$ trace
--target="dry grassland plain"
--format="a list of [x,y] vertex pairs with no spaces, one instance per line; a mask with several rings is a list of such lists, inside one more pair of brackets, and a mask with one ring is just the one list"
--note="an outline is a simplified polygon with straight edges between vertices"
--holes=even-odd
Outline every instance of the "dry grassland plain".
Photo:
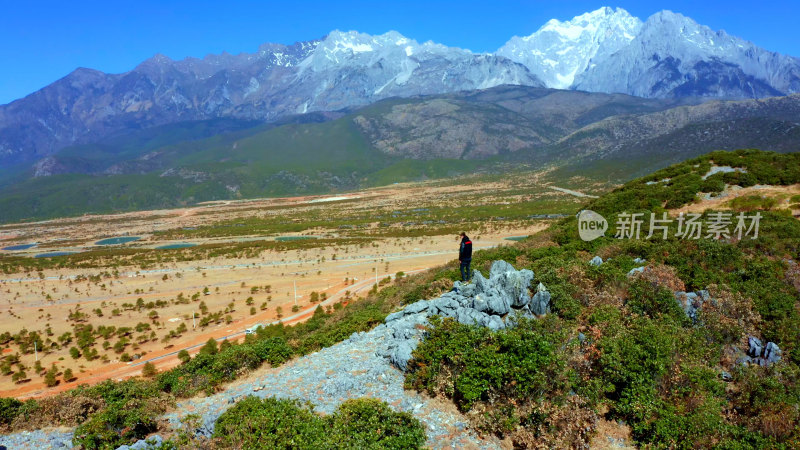
[[[447,181],[412,183],[327,196],[213,202],[180,209],[97,215],[0,226],[0,277],[0,395],[23,398],[47,395],[82,384],[141,375],[143,363],[151,360],[160,370],[179,364],[178,351],[196,352],[207,339],[242,339],[247,328],[279,320],[289,324],[307,318],[317,306],[339,309],[378,284],[390,283],[394,277],[446,263],[457,258],[457,232],[467,231],[478,249],[507,244],[510,238],[529,235],[543,228],[559,214],[574,214],[585,199],[576,194],[597,194],[609,187],[576,181],[560,190],[546,178],[546,173],[528,173],[502,177],[476,176]],[[44,374],[53,364],[58,368],[57,386],[46,386]],[[139,238],[130,242],[101,245],[96,242],[113,237]],[[35,257],[54,252],[69,252],[63,256]],[[64,375],[68,368],[74,374],[69,380]]]

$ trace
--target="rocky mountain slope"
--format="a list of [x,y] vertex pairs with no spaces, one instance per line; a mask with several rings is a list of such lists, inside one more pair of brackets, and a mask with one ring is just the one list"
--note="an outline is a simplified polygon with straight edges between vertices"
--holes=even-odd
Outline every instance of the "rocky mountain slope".
[[526,37],[514,37],[496,52],[525,65],[549,87],[613,93],[625,93],[636,96],[661,98],[694,96],[724,98],[757,98],[795,93],[800,89],[800,59],[768,51],[738,37],[699,24],[690,18],[667,10],[656,13],[643,22],[623,9],[605,7],[564,22],[552,19],[536,32]]
[[29,161],[45,157],[66,146],[93,142],[118,132],[185,121],[225,117],[248,120],[270,120],[287,115],[317,111],[329,111],[368,104],[387,97],[432,94],[486,88],[503,84],[542,86],[541,82],[523,66],[500,56],[478,54],[429,42],[420,44],[395,32],[374,36],[353,32],[334,31],[322,39],[290,45],[264,44],[255,54],[218,55],[174,61],[162,55],[154,56],[125,74],[109,74],[82,68],[37,92],[7,105],[0,105],[0,163]]
[[605,59],[630,43],[642,28],[642,21],[621,8],[613,9],[606,7],[584,14],[565,22],[553,18],[533,34],[523,37],[514,36],[495,53],[525,65],[549,87],[560,89],[568,89],[573,85],[576,76],[585,72],[591,61]]
[[[374,36],[352,31],[333,31],[324,38],[291,44],[264,44],[254,53],[212,55],[175,61],[158,54],[126,73],[108,74],[83,67],[35,93],[0,108],[0,166],[15,174],[67,146],[93,143],[132,131],[188,121],[224,119],[270,121],[291,115],[317,111],[334,111],[367,105],[386,98],[433,95],[511,85],[619,93],[651,98],[757,98],[795,93],[800,89],[800,59],[768,51],[723,31],[715,32],[684,16],[663,10],[643,22],[622,9],[605,7],[564,22],[553,19],[529,36],[512,38],[495,53],[480,54],[431,42],[419,43],[394,31]],[[512,150],[520,144],[506,141]]]

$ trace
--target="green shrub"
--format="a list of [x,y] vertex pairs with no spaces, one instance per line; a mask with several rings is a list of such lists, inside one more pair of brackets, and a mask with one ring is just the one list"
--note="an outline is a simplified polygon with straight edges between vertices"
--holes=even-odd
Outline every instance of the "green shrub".
[[361,398],[348,400],[341,404],[334,414],[325,418],[326,428],[328,434],[327,439],[330,443],[325,447],[338,448],[363,449],[410,449],[423,448],[426,438],[422,424],[409,413],[392,411],[386,403],[375,399]]
[[221,415],[216,421],[214,435],[225,447],[248,448],[318,448],[326,434],[324,423],[313,411],[309,404],[303,404],[296,400],[268,398],[262,400],[255,397],[247,397]]
[[10,398],[0,397],[0,427],[6,426],[10,425],[15,418],[16,418],[19,411],[23,404],[24,403],[14,398]]
[[628,299],[627,304],[631,311],[635,313],[646,315],[653,318],[660,318],[669,319],[679,324],[689,324],[688,319],[676,300],[673,292],[663,287],[655,286],[641,279],[637,279],[630,284],[628,291]]
[[765,197],[757,195],[750,195],[748,196],[743,196],[732,199],[728,202],[728,206],[737,211],[743,211],[748,212],[758,210],[769,210],[775,207],[778,203],[775,198]]
[[[482,327],[462,325],[450,319],[435,321],[429,335],[414,352],[406,377],[407,387],[428,391],[432,395],[443,393],[451,397],[462,410],[469,410],[477,401],[486,401],[497,395],[520,397],[532,394],[541,396],[548,392],[555,392],[564,387],[563,373],[564,361],[557,351],[557,344],[563,337],[559,331],[547,328],[553,321],[521,321],[518,326],[510,329],[494,332]],[[452,381],[442,385],[441,373],[451,374]]]
[[314,413],[311,404],[285,399],[247,397],[217,418],[213,437],[225,447],[246,448],[351,449],[410,449],[421,448],[425,441],[424,429],[418,420],[407,413],[392,412],[385,403],[374,399],[352,399],[345,402],[331,415],[323,418]]
[[82,446],[88,449],[103,448],[112,448],[122,445],[131,443],[157,430],[156,418],[163,410],[155,407],[148,401],[141,399],[132,399],[125,402],[120,402],[112,404],[90,417],[87,421],[76,428],[73,440],[73,444]]

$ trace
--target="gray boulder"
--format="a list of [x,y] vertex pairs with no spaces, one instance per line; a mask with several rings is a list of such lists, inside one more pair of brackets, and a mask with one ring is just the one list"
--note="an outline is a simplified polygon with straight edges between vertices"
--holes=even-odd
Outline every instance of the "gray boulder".
[[483,277],[479,270],[475,270],[471,282],[473,286],[474,286],[472,290],[472,295],[476,295],[484,292],[489,286],[489,280]]
[[472,297],[476,294],[476,290],[475,277],[479,275],[479,271],[475,271],[472,283],[464,283],[460,281],[456,281],[454,284],[453,292],[466,297]]
[[531,312],[527,305],[525,307],[518,309],[513,310],[503,318],[504,323],[506,328],[510,328],[516,326],[519,322],[519,318],[524,318],[535,319],[535,316]]
[[155,435],[145,440],[139,440],[133,444],[129,445],[123,445],[117,448],[117,450],[141,450],[154,449],[158,448],[162,445],[163,441],[160,435]]
[[782,356],[782,351],[776,343],[768,342],[764,347],[761,340],[752,336],[748,338],[748,347],[747,355],[740,357],[737,361],[738,364],[757,364],[764,367],[767,367],[780,361]]
[[495,315],[504,315],[510,312],[513,299],[509,293],[496,288],[493,288],[483,294],[475,297],[484,297],[488,309],[484,312]]
[[781,360],[782,352],[780,348],[776,344],[772,342],[768,342],[764,350],[763,357],[766,365],[774,364]]
[[641,273],[643,272],[645,267],[643,266],[641,267],[636,267],[630,270],[627,275],[629,277],[639,273]]
[[599,266],[603,263],[603,259],[602,258],[598,256],[594,256],[589,262],[590,265],[595,266]]
[[[534,277],[534,273],[532,271],[525,269],[518,271],[512,269],[511,271],[493,273],[491,279],[492,283],[496,286],[498,291],[509,296],[510,305],[518,308],[529,304],[530,300],[529,287]],[[493,271],[495,267],[493,264]]]
[[551,295],[544,285],[541,283],[539,283],[537,290],[532,299],[530,305],[530,309],[532,313],[539,316],[544,315],[550,313],[550,303]]
[[757,338],[752,336],[748,338],[748,343],[749,347],[748,351],[748,355],[752,357],[761,357],[763,350],[762,342]]
[[400,341],[389,349],[389,361],[401,370],[406,371],[408,367],[408,361],[412,358],[412,354],[418,344],[418,341]]
[[[435,315],[452,318],[461,324],[482,326],[494,331],[500,330],[516,325],[521,317],[535,318],[534,314],[541,315],[549,312],[550,294],[541,282],[534,298],[530,297],[529,288],[535,274],[529,270],[516,270],[505,261],[495,261],[492,265],[489,278],[485,278],[479,271],[475,271],[471,283],[455,282],[452,290],[432,300],[421,300],[407,306],[402,310],[388,315],[381,327],[385,327],[386,344],[384,348],[377,351],[379,355],[388,359],[401,370],[407,370],[407,365],[412,353],[426,333],[425,328],[430,325],[429,318]],[[350,339],[358,339],[355,333]]]
[[503,260],[494,261],[490,269],[490,279],[493,280],[509,272],[516,272],[512,265],[507,262]]
[[419,301],[407,306],[404,310],[406,314],[414,314],[419,313],[428,309],[428,300],[421,300]]
[[497,331],[506,328],[506,323],[498,315],[492,315],[488,317],[488,320],[482,325],[493,331]]

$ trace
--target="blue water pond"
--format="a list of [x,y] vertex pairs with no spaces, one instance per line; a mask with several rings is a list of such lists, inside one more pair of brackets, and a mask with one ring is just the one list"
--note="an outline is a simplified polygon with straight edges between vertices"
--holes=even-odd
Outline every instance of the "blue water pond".
[[36,246],[38,244],[22,244],[20,245],[16,245],[5,247],[4,246],[3,250],[13,251],[18,250],[24,250],[29,249]]
[[46,258],[53,257],[70,255],[76,253],[74,252],[49,252],[47,253],[43,253],[35,255],[36,258]]
[[141,239],[141,237],[131,236],[126,236],[124,237],[117,237],[104,239],[96,242],[95,241],[95,245],[116,245],[123,244]]
[[156,249],[177,249],[193,247],[197,245],[198,244],[186,243],[177,243],[173,244],[170,244],[162,246],[156,247]]

